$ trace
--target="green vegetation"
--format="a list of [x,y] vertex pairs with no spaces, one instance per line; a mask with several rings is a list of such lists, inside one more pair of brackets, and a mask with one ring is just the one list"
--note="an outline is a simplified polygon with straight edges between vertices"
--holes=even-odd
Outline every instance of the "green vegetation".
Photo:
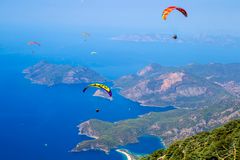
[[136,143],[139,137],[146,135],[150,135],[162,138],[164,142],[167,146],[177,139],[183,139],[189,136],[199,133],[203,131],[208,131],[221,125],[229,121],[240,117],[240,105],[234,101],[226,100],[228,101],[223,101],[218,105],[209,106],[208,108],[189,110],[178,109],[167,112],[157,113],[150,113],[135,119],[125,120],[113,123],[106,122],[98,120],[90,120],[81,124],[79,127],[80,133],[92,137],[97,137],[96,139],[82,142],[77,145],[72,151],[82,151],[92,149],[98,149],[107,152],[115,148],[131,143]]
[[169,146],[168,150],[160,150],[155,152],[148,156],[141,158],[141,160],[159,160],[157,159],[166,160],[209,160],[213,159],[224,160],[240,160],[240,120],[233,120],[225,125],[216,129],[210,132],[202,132],[194,136],[187,138],[184,140],[177,141]]
[[180,108],[199,108],[203,106],[208,106],[214,104],[218,101],[227,97],[233,97],[237,96],[240,97],[240,78],[239,74],[240,70],[240,64],[217,64],[195,65],[190,65],[179,67],[166,67],[156,64],[152,64],[147,66],[135,74],[124,76],[115,81],[115,87],[121,88],[120,94],[125,97],[132,100],[137,102],[145,106],[167,106],[171,105]]
[[150,113],[134,119],[125,120],[114,123],[110,123],[97,120],[90,120],[81,124],[79,128],[81,134],[97,138],[92,140],[81,142],[72,151],[80,151],[92,149],[99,149],[107,152],[112,149],[132,143],[136,143],[141,136],[149,135],[159,137],[161,137],[167,146],[176,140],[183,139],[201,132],[210,130],[240,117],[240,102],[238,97],[240,97],[240,77],[238,73],[240,72],[240,64],[227,64],[189,65],[181,67],[166,67],[156,64],[147,66],[136,74],[121,77],[121,78],[114,83],[115,87],[121,88],[120,94],[132,100],[140,103],[144,105],[163,106],[167,106],[171,105],[180,108],[172,111],[161,113]]

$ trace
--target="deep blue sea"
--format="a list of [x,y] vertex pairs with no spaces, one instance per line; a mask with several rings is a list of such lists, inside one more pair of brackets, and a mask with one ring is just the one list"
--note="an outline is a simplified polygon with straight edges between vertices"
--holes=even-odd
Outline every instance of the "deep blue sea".
[[[0,70],[1,74],[0,85],[0,124],[1,128],[0,137],[1,144],[0,149],[0,158],[6,160],[12,160],[19,159],[30,160],[34,159],[39,160],[52,160],[56,159],[61,160],[91,160],[97,157],[100,160],[120,160],[124,157],[113,150],[110,155],[106,155],[102,152],[98,151],[93,151],[77,153],[68,153],[78,142],[89,139],[88,137],[78,135],[77,125],[82,122],[92,118],[95,118],[112,122],[130,118],[135,118],[139,115],[153,111],[164,111],[172,109],[172,107],[162,108],[162,109],[143,107],[118,95],[118,91],[114,91],[114,101],[109,101],[101,98],[93,97],[91,91],[86,94],[81,93],[84,85],[60,85],[53,87],[40,86],[31,84],[28,80],[24,79],[22,72],[23,69],[33,63],[30,56],[12,55],[0,55]],[[102,112],[96,113],[95,108],[100,108]],[[141,147],[141,144],[136,144],[136,147]]]
[[[233,62],[240,62],[239,47],[228,47],[215,45],[181,44],[138,43],[124,42],[113,42],[107,39],[102,40],[96,39],[88,42],[74,41],[69,42],[67,38],[63,40],[56,36],[56,39],[48,39],[43,37],[39,40],[43,43],[42,47],[29,48],[25,43],[29,38],[17,34],[15,40],[13,36],[5,39],[0,36],[0,128],[0,159],[5,160],[17,160],[15,159],[33,160],[122,160],[123,156],[114,151],[107,155],[99,151],[92,151],[77,153],[68,153],[78,142],[89,139],[88,137],[78,135],[78,130],[77,125],[84,121],[94,118],[113,122],[130,118],[135,118],[138,116],[152,111],[161,112],[173,109],[172,107],[161,108],[143,107],[136,103],[126,99],[119,95],[117,90],[113,91],[114,101],[109,101],[100,98],[92,97],[92,91],[85,94],[81,92],[84,85],[61,85],[50,87],[35,85],[25,79],[22,73],[23,69],[40,61],[45,60],[51,63],[78,65],[86,66],[94,69],[103,75],[110,79],[115,79],[123,75],[135,72],[150,63],[159,63],[163,65],[182,65],[192,63],[199,63],[220,62],[224,63]],[[132,144],[124,147],[135,153],[149,153],[159,148],[163,147],[161,142],[151,137],[142,137],[139,144]],[[98,55],[92,56],[89,54],[92,51],[96,51]],[[95,108],[101,108],[100,114],[95,112]]]

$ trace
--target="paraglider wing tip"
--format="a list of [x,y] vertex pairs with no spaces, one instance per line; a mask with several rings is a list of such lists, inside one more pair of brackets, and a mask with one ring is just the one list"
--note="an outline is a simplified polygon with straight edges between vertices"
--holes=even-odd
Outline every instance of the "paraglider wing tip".
[[83,93],[86,91],[88,87],[87,87],[83,89]]
[[111,98],[112,96],[112,91],[111,91],[108,93]]

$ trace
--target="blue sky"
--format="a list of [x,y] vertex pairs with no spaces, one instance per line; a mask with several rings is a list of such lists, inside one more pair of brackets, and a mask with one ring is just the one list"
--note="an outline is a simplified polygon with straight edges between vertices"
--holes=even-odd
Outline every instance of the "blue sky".
[[[38,0],[1,0],[0,5],[0,24],[2,28],[13,29],[13,30],[17,28],[51,30],[74,30],[81,29],[98,30],[99,32],[118,31],[122,32],[147,33],[177,31],[184,33],[211,33],[240,34],[239,25],[240,27],[240,21],[238,21],[240,14],[240,0],[198,0],[200,1],[192,0],[123,0],[119,1],[115,0]],[[176,12],[171,15],[167,22],[161,21],[161,16],[162,10],[171,5],[176,5],[185,8],[189,13],[189,18],[185,18],[180,14]]]

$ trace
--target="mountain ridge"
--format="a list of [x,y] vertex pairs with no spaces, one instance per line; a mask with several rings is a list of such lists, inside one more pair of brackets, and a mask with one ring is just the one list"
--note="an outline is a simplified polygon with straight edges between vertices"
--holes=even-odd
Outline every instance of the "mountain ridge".
[[[226,97],[224,96],[235,96],[239,97],[240,89],[240,76],[235,74],[240,73],[240,64],[218,64],[196,65],[192,65],[177,67],[164,67],[158,64],[152,64],[147,66],[135,74],[127,75],[122,77],[115,81],[114,87],[121,88],[120,94],[125,97],[141,104],[144,106],[161,106],[172,105],[176,107],[188,107],[188,108],[195,107],[204,106],[212,102],[212,99],[221,99]],[[210,97],[208,102],[206,97]],[[216,96],[213,98],[210,96]],[[200,106],[199,103],[203,103]],[[189,103],[188,106],[185,105]]]
[[[239,87],[240,77],[235,75],[240,73],[240,64],[230,64],[226,65],[222,64],[193,65],[178,67],[165,67],[157,64],[153,64],[146,67],[135,74],[127,75],[122,77],[115,82],[115,87],[120,89],[120,94],[127,98],[145,105],[165,106],[174,104],[178,109],[166,112],[158,113],[152,112],[134,119],[124,120],[113,123],[97,120],[89,120],[79,125],[79,132],[88,136],[97,138],[92,140],[81,142],[72,150],[76,152],[93,149],[102,150],[107,153],[112,149],[132,143],[137,143],[139,137],[146,135],[161,137],[167,146],[173,142],[204,131],[208,131],[221,125],[229,121],[240,117],[240,102],[237,95],[240,94],[240,90],[236,89]],[[224,86],[229,83],[234,83],[237,87],[233,88]],[[166,101],[161,101],[164,96],[168,96],[173,99]],[[147,103],[143,101],[152,98],[155,100]],[[215,78],[208,78],[213,75]]]

